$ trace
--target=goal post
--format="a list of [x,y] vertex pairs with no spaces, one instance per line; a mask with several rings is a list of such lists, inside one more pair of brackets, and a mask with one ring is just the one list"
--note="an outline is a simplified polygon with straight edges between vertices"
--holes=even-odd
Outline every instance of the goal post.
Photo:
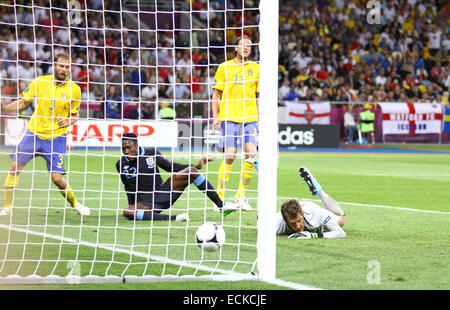
[[[7,199],[12,199],[12,214],[0,216],[0,284],[83,283],[204,280],[256,280],[271,281],[276,278],[276,242],[274,218],[277,200],[278,134],[277,102],[278,86],[278,14],[278,2],[270,0],[231,0],[223,1],[201,0],[133,0],[101,2],[76,0],[52,1],[34,0],[0,4],[1,84],[1,100],[8,104],[21,97],[24,90],[36,77],[53,74],[53,56],[63,51],[70,55],[71,79],[82,88],[79,120],[68,129],[63,178],[70,184],[77,201],[90,209],[90,216],[79,216],[53,182],[44,160],[37,156],[26,164],[15,188],[5,182],[12,165],[10,154],[14,153],[26,130],[29,117],[40,100],[64,100],[59,98],[36,97],[28,110],[0,114],[0,209],[6,206]],[[142,148],[156,147],[169,161],[195,165],[203,156],[217,158],[200,171],[215,188],[225,154],[217,150],[221,132],[212,128],[212,96],[215,73],[222,62],[233,58],[236,37],[251,33],[253,52],[250,60],[259,64],[259,103],[258,168],[253,173],[245,193],[253,211],[238,210],[225,217],[214,208],[214,203],[193,184],[189,185],[173,206],[161,213],[171,216],[187,213],[189,222],[132,220],[124,219],[123,210],[130,203],[115,165],[121,159],[121,134],[134,131]],[[222,225],[226,233],[225,245],[218,251],[210,253],[200,250],[195,239],[196,228],[209,220]],[[224,202],[233,201],[241,185],[243,167],[246,161],[243,152],[244,133],[240,133],[236,156],[224,196]],[[163,180],[167,180],[172,174],[160,169]],[[170,118],[163,118],[166,112],[175,114]]]
[[258,266],[260,279],[268,281],[276,278],[276,239],[275,216],[277,201],[277,179],[278,157],[278,82],[277,78],[278,74],[278,15],[272,12],[278,12],[278,1],[261,0],[260,4],[260,10],[261,16],[259,25],[261,34],[260,45],[261,54],[260,59],[260,108],[259,121],[261,125],[259,127],[259,158],[260,164],[258,189],[264,189],[258,191],[258,241],[257,245],[258,255]]

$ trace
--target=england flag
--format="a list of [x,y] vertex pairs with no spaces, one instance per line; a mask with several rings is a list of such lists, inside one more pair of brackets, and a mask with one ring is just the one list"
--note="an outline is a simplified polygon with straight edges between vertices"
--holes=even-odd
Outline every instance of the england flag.
[[287,123],[294,124],[330,124],[330,118],[331,106],[329,102],[308,103],[286,102],[287,114]]
[[442,107],[439,105],[428,103],[398,103],[391,102],[387,103],[379,103],[382,110],[382,118],[383,134],[418,134],[441,133],[441,123],[443,118]]

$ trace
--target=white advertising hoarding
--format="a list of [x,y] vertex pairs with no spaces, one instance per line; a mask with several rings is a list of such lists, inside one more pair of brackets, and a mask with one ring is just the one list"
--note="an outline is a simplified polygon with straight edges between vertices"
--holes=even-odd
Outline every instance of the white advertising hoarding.
[[[178,137],[178,123],[175,121],[152,121],[142,120],[138,121],[128,120],[80,120],[70,128],[67,141],[68,146],[112,147],[120,147],[122,134],[132,132],[138,135],[140,144],[144,146],[165,147],[177,147]],[[17,145],[26,131],[27,121],[23,119],[7,119],[6,124],[6,130],[5,145]]]

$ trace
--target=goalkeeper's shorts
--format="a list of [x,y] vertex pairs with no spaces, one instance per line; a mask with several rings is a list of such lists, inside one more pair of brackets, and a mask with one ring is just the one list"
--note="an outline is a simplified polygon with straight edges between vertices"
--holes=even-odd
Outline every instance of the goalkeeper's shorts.
[[18,162],[24,166],[35,156],[41,156],[45,159],[47,166],[47,170],[50,172],[54,172],[62,174],[65,174],[64,166],[65,162],[66,144],[67,136],[63,135],[51,140],[43,140],[29,130],[27,130],[24,135],[15,152],[10,155],[11,159]]

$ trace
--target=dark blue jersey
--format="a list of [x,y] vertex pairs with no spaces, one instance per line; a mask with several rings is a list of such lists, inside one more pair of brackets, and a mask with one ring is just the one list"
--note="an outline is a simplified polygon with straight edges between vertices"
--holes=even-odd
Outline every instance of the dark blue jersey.
[[[139,147],[139,154],[136,160],[129,160],[127,156],[123,156],[116,162],[116,168],[119,173],[126,192],[128,197],[128,201],[130,205],[139,202],[139,195],[144,193],[147,197],[151,194],[159,190],[163,182],[159,169],[160,168],[168,172],[177,172],[190,166],[169,161],[158,151],[153,148],[147,148]],[[138,195],[136,200],[136,194]]]

